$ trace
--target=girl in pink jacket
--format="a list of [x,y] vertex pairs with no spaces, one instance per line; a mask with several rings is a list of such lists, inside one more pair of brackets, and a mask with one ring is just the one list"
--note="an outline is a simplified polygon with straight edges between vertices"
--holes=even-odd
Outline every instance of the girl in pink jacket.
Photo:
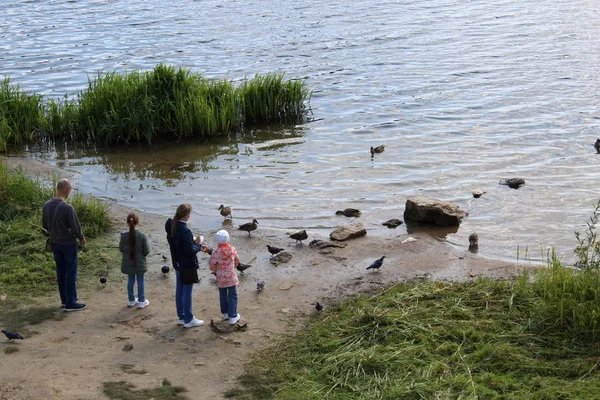
[[241,315],[237,311],[237,286],[239,282],[237,277],[236,268],[240,261],[236,249],[229,244],[229,234],[226,230],[221,230],[216,233],[218,247],[212,251],[210,259],[210,270],[216,272],[216,281],[219,291],[221,312],[224,319],[229,319],[229,323],[232,325],[236,323],[241,319]]

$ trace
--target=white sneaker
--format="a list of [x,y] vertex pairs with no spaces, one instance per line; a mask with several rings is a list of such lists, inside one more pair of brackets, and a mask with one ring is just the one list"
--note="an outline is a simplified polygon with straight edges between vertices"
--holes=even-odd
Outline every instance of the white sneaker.
[[235,324],[241,319],[241,315],[238,313],[236,317],[233,317],[229,319],[229,321],[230,325],[234,325]]
[[183,324],[184,328],[188,328],[197,327],[204,325],[204,321],[193,318],[190,322]]
[[142,309],[149,305],[149,300],[146,299],[144,302],[138,304],[138,308],[141,309]]
[[229,318],[228,314],[227,313],[223,313],[225,314],[222,314],[223,318],[223,320],[228,320]]
[[136,299],[133,301],[129,301],[127,305],[129,307],[133,307],[138,304],[138,298],[134,298]]
[[183,319],[179,319],[177,322],[177,325],[183,326],[185,323]]

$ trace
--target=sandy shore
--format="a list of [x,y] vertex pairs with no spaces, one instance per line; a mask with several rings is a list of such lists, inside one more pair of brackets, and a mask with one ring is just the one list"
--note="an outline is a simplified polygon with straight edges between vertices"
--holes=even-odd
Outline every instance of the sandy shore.
[[[369,235],[345,242],[345,247],[320,250],[308,245],[311,240],[318,239],[328,242],[328,237],[308,232],[310,238],[300,246],[288,237],[288,232],[261,225],[250,236],[236,227],[245,221],[223,221],[222,228],[228,230],[242,261],[253,266],[240,276],[239,311],[248,324],[249,330],[225,335],[214,332],[208,325],[209,319],[219,317],[217,289],[208,268],[206,255],[200,254],[201,280],[194,292],[194,312],[196,317],[207,321],[207,326],[187,330],[177,326],[173,300],[174,275],[163,277],[159,268],[167,262],[162,257],[169,254],[164,231],[165,217],[141,212],[142,228],[152,245],[146,288],[150,306],[143,310],[128,309],[124,276],[113,277],[107,286],[82,294],[82,300],[88,303],[88,309],[67,315],[63,321],[49,321],[35,328],[41,333],[18,344],[21,351],[10,355],[10,362],[0,363],[0,399],[103,399],[102,382],[124,380],[143,388],[158,386],[163,378],[187,388],[189,399],[222,399],[222,393],[233,386],[250,354],[268,345],[270,338],[295,328],[314,311],[314,302],[319,301],[327,307],[350,294],[377,289],[388,284],[416,277],[455,280],[472,279],[477,276],[504,277],[512,275],[523,266],[479,257],[467,250],[468,244],[456,246],[422,233],[390,235],[383,238]],[[80,177],[75,173],[54,169],[35,161],[12,157],[5,160],[8,165],[25,168],[30,175],[47,177],[53,174],[71,179],[76,187]],[[293,255],[291,261],[275,266],[270,262],[266,244],[284,248]],[[130,210],[118,204],[110,204],[111,215],[118,230],[123,229],[123,220]],[[382,255],[388,256],[379,272],[366,271],[366,267]],[[192,231],[203,234],[208,245],[215,246],[214,232],[203,232],[190,220]],[[121,364],[133,364],[147,374],[124,374]],[[256,282],[265,280],[266,286],[262,293],[256,293]],[[133,351],[122,351],[125,341],[134,344]],[[215,219],[223,220],[215,208]],[[13,367],[27,365],[27,369]]]

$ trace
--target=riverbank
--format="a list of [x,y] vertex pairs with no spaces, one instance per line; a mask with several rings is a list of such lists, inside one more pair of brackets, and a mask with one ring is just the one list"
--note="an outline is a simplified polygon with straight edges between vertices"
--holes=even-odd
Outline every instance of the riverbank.
[[[188,390],[189,399],[219,398],[237,384],[235,378],[243,373],[244,363],[255,351],[265,348],[275,336],[301,327],[306,317],[314,312],[314,302],[319,301],[328,308],[348,296],[359,292],[376,291],[389,284],[417,277],[445,280],[470,280],[482,275],[494,278],[513,276],[523,265],[480,258],[465,247],[452,246],[423,233],[407,235],[385,238],[367,236],[347,242],[347,247],[319,251],[306,243],[314,239],[329,240],[309,232],[309,240],[300,246],[287,236],[289,232],[270,228],[264,223],[250,235],[237,229],[237,225],[247,221],[224,221],[222,227],[230,232],[232,244],[237,248],[242,262],[253,265],[240,277],[239,296],[239,311],[250,327],[247,331],[224,335],[215,333],[207,325],[193,330],[177,327],[173,304],[174,274],[163,276],[160,267],[171,262],[162,258],[169,255],[164,233],[165,216],[140,212],[141,229],[147,234],[152,246],[146,288],[150,306],[143,310],[126,308],[126,280],[118,270],[119,259],[111,259],[107,286],[91,283],[80,295],[89,308],[81,312],[65,314],[61,321],[47,321],[35,327],[36,334],[14,345],[19,351],[9,355],[11,362],[0,364],[0,376],[5,377],[0,388],[0,399],[105,399],[102,393],[105,382],[127,381],[141,388],[157,387],[165,379]],[[219,315],[217,290],[207,267],[207,257],[201,254],[201,281],[194,290],[194,315],[208,322]],[[54,174],[71,179],[76,189],[81,177],[68,171],[57,170],[28,159],[10,158],[5,160],[11,166],[24,168],[29,174],[44,178]],[[284,248],[293,255],[290,262],[276,266],[270,263],[266,244]],[[125,228],[124,220],[129,210],[115,203],[109,206],[115,234]],[[190,224],[194,232],[202,233],[209,245],[214,245],[214,232],[204,232],[191,218]],[[367,266],[382,255],[387,257],[380,272],[365,271]],[[256,283],[261,280],[266,282],[264,292],[256,293]],[[132,351],[122,351],[126,343],[134,344]],[[15,369],[13,365],[28,365],[28,369]],[[215,209],[215,219],[223,220]]]

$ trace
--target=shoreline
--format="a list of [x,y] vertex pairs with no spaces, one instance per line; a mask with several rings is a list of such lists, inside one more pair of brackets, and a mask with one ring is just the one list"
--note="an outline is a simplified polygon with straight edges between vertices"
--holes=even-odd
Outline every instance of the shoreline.
[[[513,276],[526,266],[504,261],[487,259],[424,233],[414,233],[387,238],[368,235],[340,243],[346,246],[320,249],[308,245],[314,238],[329,242],[328,236],[309,232],[309,239],[299,246],[281,230],[259,226],[251,235],[237,229],[238,221],[224,221],[221,226],[230,233],[231,243],[238,251],[241,262],[253,265],[239,279],[239,311],[250,329],[226,334],[215,333],[209,326],[211,318],[220,317],[216,287],[208,266],[208,256],[199,253],[200,281],[194,288],[193,307],[195,317],[203,319],[207,326],[187,330],[177,326],[173,299],[175,278],[172,273],[165,276],[159,271],[162,265],[170,265],[169,252],[164,230],[165,216],[136,211],[140,215],[141,229],[147,236],[152,247],[146,277],[146,290],[150,305],[142,310],[128,309],[124,276],[117,265],[119,260],[112,260],[112,273],[105,288],[99,285],[80,294],[89,309],[76,313],[68,313],[62,321],[47,321],[35,327],[38,333],[20,344],[21,351],[12,355],[12,362],[0,366],[0,376],[11,377],[0,389],[0,400],[5,391],[15,399],[41,398],[54,399],[102,399],[102,383],[109,381],[127,380],[139,387],[157,387],[164,378],[188,389],[190,398],[222,398],[223,393],[236,385],[236,379],[243,371],[245,361],[255,352],[268,346],[272,338],[301,328],[303,321],[314,313],[314,304],[318,301],[327,308],[348,296],[378,291],[396,282],[418,278],[453,281],[475,279],[479,276],[502,278]],[[73,181],[75,187],[82,176],[23,158],[5,158],[9,167],[21,167],[30,175],[45,179],[56,173]],[[108,202],[114,236],[125,228],[125,218],[130,209],[115,202]],[[284,248],[293,255],[288,263],[272,265],[266,244]],[[195,226],[193,216],[189,224],[195,234],[204,234],[206,244],[213,247],[215,243],[214,232],[202,232]],[[123,376],[122,364],[133,364],[145,370],[146,374]],[[28,364],[36,358],[35,371],[13,371],[9,365]],[[387,256],[379,272],[366,271],[366,267],[383,255]],[[260,293],[255,292],[257,281],[266,281],[265,289]],[[133,351],[122,351],[125,342],[134,344]],[[64,370],[76,370],[80,378],[74,378]],[[202,397],[193,394],[201,387]],[[401,243],[410,236],[417,240]],[[222,218],[215,209],[215,219]]]

